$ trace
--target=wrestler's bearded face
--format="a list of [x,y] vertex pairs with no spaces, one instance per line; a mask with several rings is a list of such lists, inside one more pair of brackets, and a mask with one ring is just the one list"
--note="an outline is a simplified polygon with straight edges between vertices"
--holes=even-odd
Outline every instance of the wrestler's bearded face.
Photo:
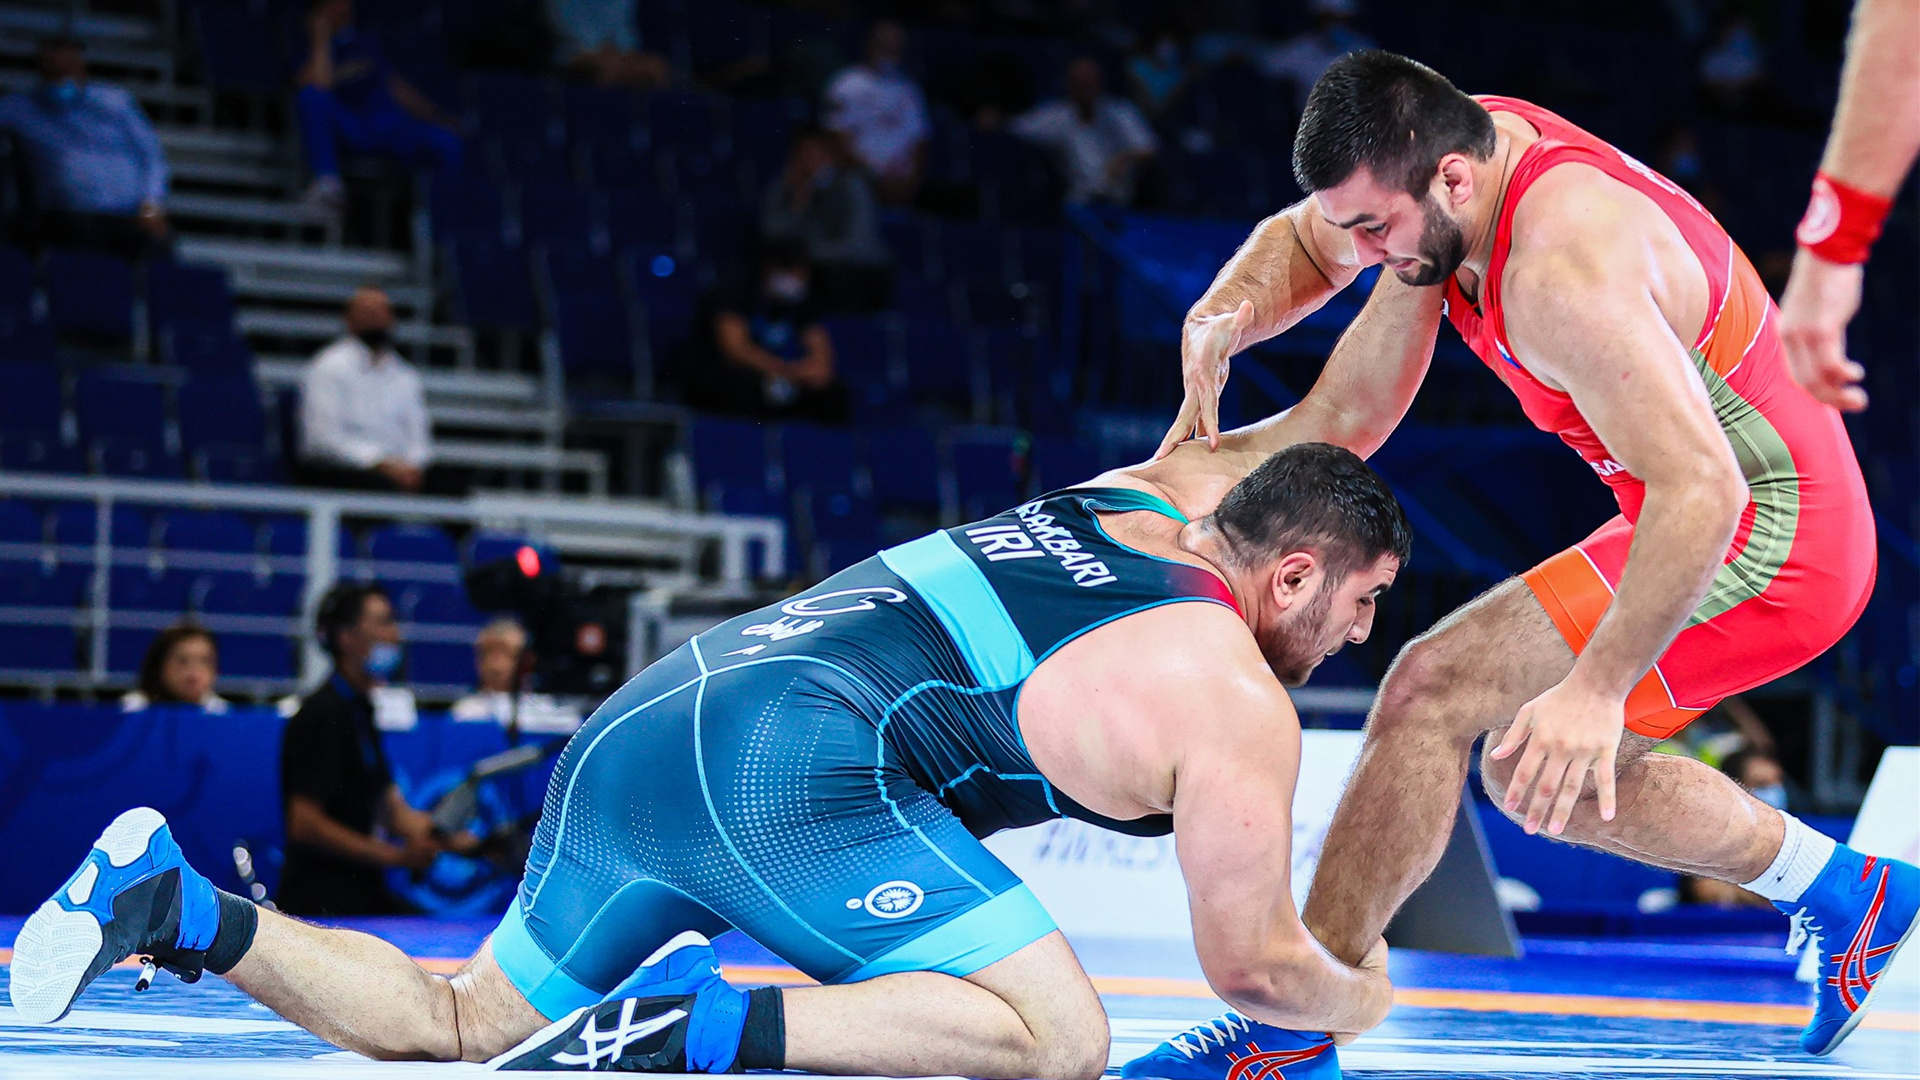
[[1394,273],[1403,283],[1412,286],[1429,286],[1439,284],[1452,275],[1465,260],[1466,246],[1463,230],[1446,212],[1436,197],[1430,194],[1420,201],[1423,226],[1418,243],[1418,255],[1409,266],[1395,266]]
[[1260,636],[1261,649],[1275,675],[1284,686],[1291,688],[1302,686],[1322,661],[1344,643],[1344,627],[1333,626],[1330,614],[1335,590],[1323,582],[1312,597],[1303,605],[1282,614],[1270,624]]

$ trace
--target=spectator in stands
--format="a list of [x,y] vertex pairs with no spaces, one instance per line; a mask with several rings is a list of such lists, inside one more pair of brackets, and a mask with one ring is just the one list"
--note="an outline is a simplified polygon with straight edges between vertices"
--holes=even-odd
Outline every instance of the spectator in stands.
[[819,311],[872,311],[886,306],[891,287],[891,256],[880,230],[878,202],[866,173],[845,163],[838,141],[822,130],[808,129],[794,138],[783,173],[768,188],[760,211],[761,234],[764,240],[801,245],[813,267],[810,288]]
[[70,38],[50,38],[40,46],[40,78],[37,86],[0,100],[0,123],[21,145],[31,176],[30,200],[37,219],[29,226],[36,243],[103,248],[132,258],[164,251],[170,232],[165,207],[168,173],[164,154],[149,119],[129,91],[89,81],[82,43]]
[[1169,116],[1183,101],[1189,89],[1190,72],[1187,65],[1182,37],[1174,27],[1168,26],[1158,29],[1145,43],[1145,47],[1132,55],[1126,62],[1127,81],[1133,100],[1147,116],[1157,121]]
[[1011,122],[1009,131],[1053,153],[1066,182],[1068,203],[1080,204],[1098,201],[1128,206],[1134,200],[1137,172],[1157,153],[1158,143],[1146,120],[1130,101],[1105,93],[1100,65],[1090,56],[1073,59],[1065,71],[1066,97],[1042,103]]
[[557,62],[562,69],[604,87],[621,86],[646,91],[666,85],[671,75],[666,59],[658,53],[642,51],[639,46],[637,0],[546,0],[546,14],[557,39]]
[[1292,85],[1296,112],[1303,110],[1309,91],[1322,74],[1340,57],[1350,52],[1374,47],[1374,41],[1353,24],[1359,13],[1359,0],[1311,0],[1309,8],[1316,22],[1312,30],[1287,39],[1269,50],[1258,60],[1261,71],[1268,76]]
[[315,177],[306,198],[317,205],[339,208],[345,200],[339,161],[340,148],[410,162],[432,162],[442,173],[457,171],[463,158],[463,148],[456,119],[423,96],[394,70],[373,35],[354,27],[354,0],[312,0],[308,14],[309,53],[299,77],[297,106],[306,161]]
[[479,843],[470,835],[439,837],[429,816],[408,804],[395,784],[381,735],[374,722],[373,691],[395,675],[402,655],[399,626],[386,593],[378,584],[342,583],[331,589],[321,601],[315,628],[335,667],[326,681],[303,701],[284,731],[280,767],[287,850],[276,902],[287,913],[307,915],[398,914],[404,909],[385,887],[386,868],[424,869],[442,850],[475,851]]
[[533,660],[526,630],[513,618],[501,617],[485,625],[475,640],[477,691],[458,699],[449,710],[455,721],[493,722],[517,730],[544,732],[570,732],[580,725],[580,715],[548,696],[524,691],[525,677],[531,669]]
[[218,671],[217,640],[208,629],[188,623],[181,623],[163,630],[152,641],[140,667],[137,687],[122,697],[121,704],[124,711],[139,711],[154,705],[192,705],[210,713],[226,713],[230,704],[214,692]]
[[850,405],[844,388],[836,379],[832,342],[810,301],[810,271],[803,248],[792,242],[769,242],[756,278],[731,283],[717,291],[708,301],[713,360],[691,378],[689,389],[696,405],[721,411],[773,419],[807,419],[827,423],[847,423]]
[[316,354],[302,379],[300,479],[311,486],[413,493],[422,490],[431,453],[428,419],[420,375],[392,349],[393,312],[387,295],[374,287],[357,290],[346,307],[346,334]]
[[903,73],[901,66],[905,44],[905,33],[898,23],[881,20],[869,32],[865,61],[842,70],[829,84],[824,94],[825,125],[845,139],[852,157],[875,176],[882,198],[891,204],[911,201],[924,168],[926,143],[930,129],[926,105],[920,87]]
[[1758,117],[1766,111],[1771,98],[1765,50],[1752,19],[1745,14],[1734,14],[1722,24],[1713,40],[1701,55],[1698,72],[1700,84],[1708,105],[1724,115],[1734,118]]

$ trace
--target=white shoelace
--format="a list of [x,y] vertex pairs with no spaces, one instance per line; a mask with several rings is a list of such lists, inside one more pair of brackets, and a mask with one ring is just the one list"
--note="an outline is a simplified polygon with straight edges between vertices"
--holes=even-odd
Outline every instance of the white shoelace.
[[1234,1012],[1229,1012],[1224,1015],[1194,1026],[1169,1040],[1169,1045],[1178,1050],[1190,1060],[1211,1050],[1216,1046],[1223,1047],[1235,1042],[1250,1032],[1250,1024],[1245,1018]]
[[1814,918],[1805,907],[1801,908],[1790,916],[1790,932],[1785,951],[1790,955],[1797,955],[1804,945],[1817,954],[1820,948],[1824,927],[1815,922]]

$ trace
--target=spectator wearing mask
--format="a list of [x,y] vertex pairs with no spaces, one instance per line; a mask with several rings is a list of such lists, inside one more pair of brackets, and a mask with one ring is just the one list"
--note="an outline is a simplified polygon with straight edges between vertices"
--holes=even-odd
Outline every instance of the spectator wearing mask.
[[204,627],[182,623],[163,630],[151,642],[140,667],[136,688],[121,698],[123,711],[138,711],[157,705],[181,705],[197,707],[209,713],[226,713],[230,704],[214,692],[218,671],[218,650],[214,635]]
[[457,120],[433,103],[395,72],[373,35],[354,27],[354,0],[313,0],[308,15],[309,53],[300,74],[296,105],[307,164],[315,178],[305,197],[309,203],[338,209],[345,201],[339,162],[340,148],[412,163],[432,163],[443,173],[457,171],[464,155]]
[[765,192],[759,220],[764,241],[800,245],[812,267],[810,287],[817,308],[823,311],[870,311],[885,307],[891,290],[891,256],[880,230],[878,202],[866,174],[845,164],[835,138],[820,130],[806,130],[794,138],[784,170]]
[[1308,7],[1316,22],[1312,30],[1287,39],[1266,52],[1259,60],[1260,70],[1269,77],[1290,83],[1296,112],[1303,110],[1311,88],[1336,59],[1350,52],[1374,47],[1374,41],[1353,24],[1359,13],[1359,0],[1312,0]]
[[280,766],[287,850],[276,902],[283,911],[300,916],[398,914],[405,910],[387,889],[383,873],[392,867],[422,870],[443,850],[473,853],[479,844],[472,835],[438,836],[428,815],[408,805],[394,781],[380,732],[374,724],[373,690],[395,677],[403,655],[398,624],[386,592],[378,584],[342,583],[323,597],[316,620],[316,631],[335,664],[327,680],[303,701],[284,731]]
[[924,168],[926,143],[930,130],[927,109],[920,87],[903,73],[901,66],[905,45],[905,33],[897,22],[880,21],[869,32],[865,60],[838,73],[828,85],[824,95],[825,126],[843,137],[852,158],[873,173],[883,200],[897,205],[912,200]]
[[477,690],[454,702],[449,713],[455,721],[490,722],[518,730],[551,733],[569,733],[580,725],[579,713],[563,707],[546,695],[528,693],[524,689],[525,678],[532,665],[526,630],[512,618],[498,618],[485,625],[475,639]]
[[302,379],[300,479],[311,486],[412,493],[422,490],[432,450],[422,380],[416,370],[397,355],[392,346],[393,311],[387,295],[371,287],[356,291],[345,311],[347,333],[314,356]]
[[1065,72],[1066,97],[1041,104],[1010,122],[1009,131],[1052,153],[1065,180],[1069,204],[1103,202],[1126,206],[1133,203],[1138,169],[1158,152],[1157,140],[1142,114],[1130,101],[1105,93],[1100,66],[1093,58],[1083,57],[1072,60]]
[[670,77],[669,65],[661,55],[640,50],[637,31],[638,21],[636,0],[546,0],[546,16],[558,39],[556,60],[562,69],[602,87],[624,87],[647,91],[666,85]]
[[722,411],[770,419],[807,419],[825,423],[847,423],[849,407],[845,391],[836,379],[833,346],[810,301],[811,273],[802,248],[793,242],[769,242],[757,277],[720,288],[708,303],[713,360],[691,386],[699,404]]
[[40,45],[38,85],[0,100],[0,127],[10,131],[22,147],[32,178],[31,198],[37,218],[32,227],[38,243],[99,248],[133,258],[164,251],[170,232],[165,206],[168,172],[164,155],[151,123],[129,91],[89,81],[82,43],[69,38],[52,38]]

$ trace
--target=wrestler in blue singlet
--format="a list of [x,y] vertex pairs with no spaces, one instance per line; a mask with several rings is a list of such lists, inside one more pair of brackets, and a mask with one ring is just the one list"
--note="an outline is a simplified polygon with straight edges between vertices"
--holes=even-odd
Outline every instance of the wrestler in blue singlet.
[[600,1000],[675,933],[739,930],[815,979],[842,983],[910,969],[969,975],[1053,931],[1054,923],[1028,890],[975,837],[1064,815],[1144,836],[1170,832],[1169,816],[1114,822],[1075,804],[1037,772],[1015,721],[1023,681],[1055,650],[1102,624],[1159,605],[1189,600],[1234,605],[1222,579],[1196,566],[1147,555],[1111,540],[1096,514],[1149,510],[1185,522],[1162,498],[1125,488],[1079,488],[1048,495],[1000,515],[891,548],[786,601],[730,620],[648,667],[607,700],[567,746],[552,782],[518,899],[493,937],[500,966],[532,1004],[551,1019]]

